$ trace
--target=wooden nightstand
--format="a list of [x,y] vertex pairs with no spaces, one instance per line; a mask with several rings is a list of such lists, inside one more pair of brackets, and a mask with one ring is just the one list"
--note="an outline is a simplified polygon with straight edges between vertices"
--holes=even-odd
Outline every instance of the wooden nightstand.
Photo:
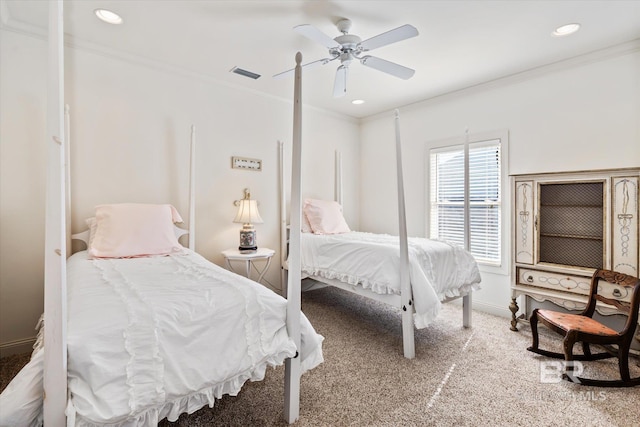
[[[245,274],[247,278],[251,279],[251,275],[252,269],[255,269],[258,274],[257,282],[261,282],[271,263],[271,259],[276,252],[272,249],[262,247],[257,249],[257,251],[253,253],[240,253],[238,249],[228,249],[221,252],[225,258],[226,264],[229,270],[238,273],[233,267],[232,262],[235,261],[241,261],[245,263]],[[263,261],[264,263],[261,269],[256,265],[256,261]]]

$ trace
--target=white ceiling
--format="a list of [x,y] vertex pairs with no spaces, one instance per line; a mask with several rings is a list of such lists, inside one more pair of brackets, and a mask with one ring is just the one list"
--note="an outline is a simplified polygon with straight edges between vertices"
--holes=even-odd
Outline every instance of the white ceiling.
[[[327,57],[326,48],[294,32],[291,28],[300,24],[312,24],[331,37],[340,35],[334,24],[340,19],[347,18],[353,21],[351,33],[366,39],[404,24],[411,24],[419,30],[419,36],[374,50],[370,54],[415,69],[417,73],[409,80],[402,80],[356,63],[351,64],[346,97],[333,99],[332,92],[336,62],[303,72],[303,103],[354,117],[363,117],[577,56],[631,41],[640,39],[640,1],[591,0],[581,1],[504,0],[498,1],[392,1],[342,0],[220,1],[132,0],[120,1],[77,0],[65,2],[65,30],[69,42],[152,63],[163,64],[227,84],[286,99],[292,96],[293,79],[275,80],[272,75],[294,67],[295,52],[302,51],[304,63]],[[2,24],[5,28],[43,34],[47,24],[47,1],[1,0]],[[96,19],[93,10],[100,7],[112,10],[123,17],[124,23],[118,26],[108,25]],[[551,33],[556,26],[577,21],[583,26],[578,33],[567,37],[552,37]],[[263,75],[258,80],[252,80],[229,72],[235,66]],[[350,104],[352,99],[365,99],[366,103],[358,106]]]

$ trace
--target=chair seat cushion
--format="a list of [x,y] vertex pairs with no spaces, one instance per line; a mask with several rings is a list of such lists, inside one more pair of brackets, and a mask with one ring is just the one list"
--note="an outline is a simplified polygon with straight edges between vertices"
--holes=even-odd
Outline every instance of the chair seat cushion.
[[552,310],[541,310],[543,309],[537,311],[539,319],[543,319],[556,326],[564,330],[576,330],[583,333],[602,336],[613,336],[618,335],[618,332],[608,327],[589,317],[580,315],[557,312]]

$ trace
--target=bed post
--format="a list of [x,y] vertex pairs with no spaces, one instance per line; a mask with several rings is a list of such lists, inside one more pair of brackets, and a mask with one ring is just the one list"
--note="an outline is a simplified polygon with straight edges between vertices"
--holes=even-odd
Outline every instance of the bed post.
[[65,157],[65,164],[64,168],[65,174],[65,208],[66,244],[66,259],[71,255],[72,248],[71,237],[71,180],[70,176],[71,162],[71,158],[70,154],[71,150],[70,119],[70,108],[68,104],[65,104],[64,109],[64,115]]
[[195,125],[191,125],[190,152],[190,170],[189,193],[189,224],[188,228],[189,232],[189,238],[188,249],[195,251],[195,144],[196,142]]
[[280,212],[280,257],[281,279],[281,283],[280,290],[283,297],[287,297],[286,293],[287,289],[286,283],[287,277],[287,272],[285,267],[287,260],[288,253],[287,242],[287,229],[286,206],[286,195],[284,171],[284,144],[282,141],[278,141],[279,179],[279,198],[280,204],[279,208]]
[[301,365],[300,361],[301,337],[300,324],[301,302],[301,277],[300,254],[301,212],[301,85],[301,67],[302,55],[299,51],[296,56],[294,95],[293,136],[290,215],[289,250],[288,260],[289,264],[287,292],[287,330],[289,335],[294,341],[298,350],[295,357],[287,359],[285,363],[285,404],[284,413],[286,421],[291,424],[295,422],[299,416],[300,385]]
[[65,150],[66,140],[63,109],[64,97],[64,49],[63,4],[62,0],[49,2],[49,23],[47,133],[46,145],[48,150],[45,231],[44,314],[44,374],[43,381],[44,389],[43,408],[44,424],[48,426],[62,426],[66,424],[65,411],[67,400],[66,295],[66,269],[67,237],[66,193]]
[[399,232],[400,256],[400,273],[402,316],[403,340],[404,357],[411,359],[415,357],[414,325],[413,320],[414,311],[409,271],[407,231],[403,179],[403,175],[401,145],[399,121],[399,111],[395,109],[395,125],[396,147],[398,201]]
[[336,202],[343,206],[343,200],[342,169],[342,163],[341,154],[337,149],[335,152],[335,179],[334,186],[335,184],[334,193],[334,198]]
[[[468,127],[465,131],[464,152],[464,168],[465,172],[464,179],[464,224],[463,228],[464,232],[464,249],[470,253],[470,188],[469,165],[469,131]],[[468,294],[463,297],[463,327],[471,327],[471,306],[472,304],[471,289]]]

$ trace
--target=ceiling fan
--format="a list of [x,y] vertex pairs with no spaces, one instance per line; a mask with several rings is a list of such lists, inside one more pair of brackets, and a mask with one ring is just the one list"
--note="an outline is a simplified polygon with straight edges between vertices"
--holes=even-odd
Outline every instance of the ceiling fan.
[[[302,65],[307,68],[326,64],[335,60],[339,59],[341,64],[337,69],[334,83],[333,96],[340,97],[345,95],[348,69],[352,61],[359,60],[361,64],[405,80],[410,78],[415,74],[414,70],[386,60],[372,56],[362,54],[371,50],[417,36],[418,32],[416,28],[407,24],[362,41],[360,37],[349,33],[352,23],[349,19],[342,19],[335,25],[342,34],[333,39],[312,25],[306,24],[294,27],[294,31],[306,37],[323,45],[329,49],[329,57],[318,60]],[[278,78],[288,75],[294,71],[293,69],[272,76]]]

